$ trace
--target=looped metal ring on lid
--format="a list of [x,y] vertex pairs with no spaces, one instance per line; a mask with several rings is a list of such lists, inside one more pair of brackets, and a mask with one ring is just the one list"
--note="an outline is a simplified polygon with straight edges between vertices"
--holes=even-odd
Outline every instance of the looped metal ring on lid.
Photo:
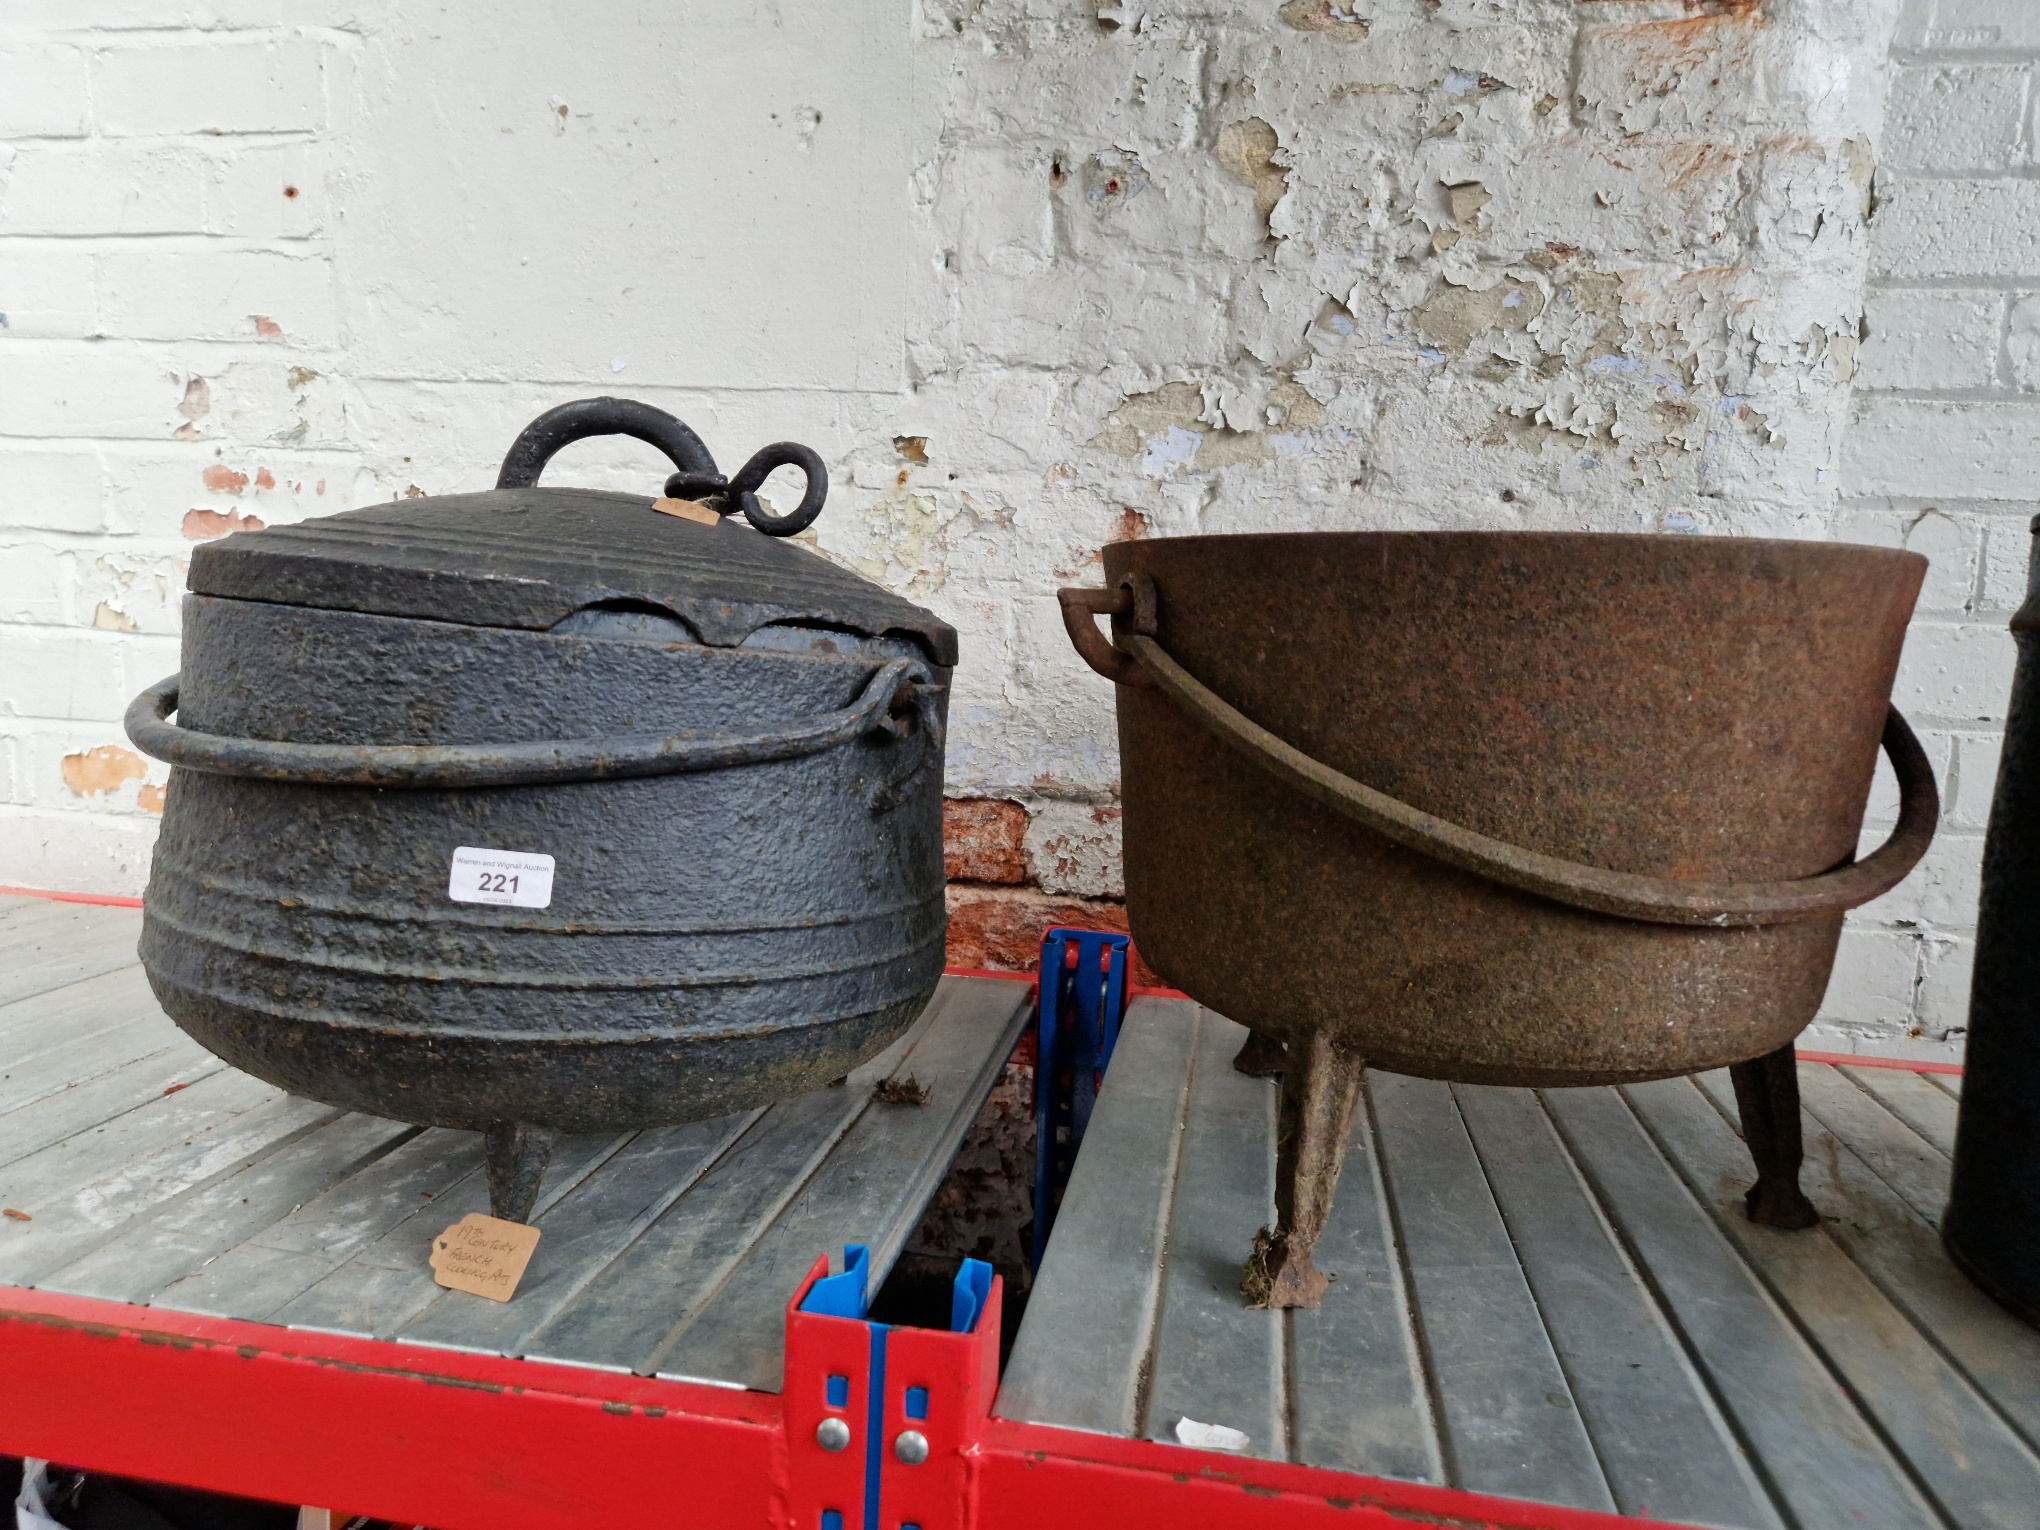
[[[777,442],[760,449],[729,481],[727,493],[729,503],[740,507],[747,520],[756,529],[770,536],[783,537],[794,535],[812,523],[822,510],[828,491],[828,474],[820,456],[811,449],[796,442]],[[798,467],[806,479],[805,493],[794,511],[776,517],[764,509],[756,492],[775,469],[782,466]]]

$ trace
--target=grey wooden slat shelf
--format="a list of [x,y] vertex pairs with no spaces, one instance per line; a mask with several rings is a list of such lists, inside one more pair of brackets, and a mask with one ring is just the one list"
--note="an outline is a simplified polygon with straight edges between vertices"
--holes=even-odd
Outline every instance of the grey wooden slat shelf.
[[1750,1170],[1725,1074],[1615,1089],[1513,1091],[1371,1075],[1319,1265],[1337,1276],[1319,1312],[1249,1312],[1236,1287],[1255,1229],[1271,1221],[1275,1086],[1232,1071],[1241,1028],[1186,1001],[1142,998],[1131,1007],[998,1396],[1002,1416],[1099,1432],[1168,1439],[1184,1417],[1243,1430],[1251,1455],[1738,1530],[1932,1527],[2001,1530],[2040,1525],[2040,1335],[1995,1307],[1952,1269],[1935,1236],[1957,1099],[1940,1078],[1873,1068],[1801,1064],[1807,1135],[1806,1187],[1826,1219],[1806,1234],[1758,1228],[1741,1215]]
[[[814,1258],[854,1241],[870,1246],[874,1276],[881,1279],[912,1231],[1028,1019],[1027,986],[1009,981],[948,978],[909,1034],[840,1085],[741,1116],[653,1131],[563,1141],[533,1219],[545,1234],[516,1298],[502,1305],[438,1288],[427,1265],[431,1236],[488,1202],[479,1135],[398,1124],[297,1099],[219,1063],[177,1031],[156,1005],[135,961],[138,911],[0,898],[0,1203],[28,1217],[0,1219],[0,1284],[350,1335],[768,1390],[779,1388],[785,1303]],[[913,1074],[931,1095],[925,1106],[877,1104],[871,1087],[894,1070]]]

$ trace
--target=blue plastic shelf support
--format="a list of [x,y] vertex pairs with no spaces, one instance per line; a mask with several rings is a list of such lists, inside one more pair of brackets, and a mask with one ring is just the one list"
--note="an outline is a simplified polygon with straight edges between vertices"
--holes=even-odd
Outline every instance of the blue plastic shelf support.
[[1035,1095],[1037,1142],[1032,1264],[1038,1270],[1052,1226],[1115,1046],[1127,999],[1128,936],[1052,927],[1043,937],[1039,983]]

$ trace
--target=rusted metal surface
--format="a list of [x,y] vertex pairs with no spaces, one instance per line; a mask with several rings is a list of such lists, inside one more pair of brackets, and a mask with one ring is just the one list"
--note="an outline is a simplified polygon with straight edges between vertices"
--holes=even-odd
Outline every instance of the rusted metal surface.
[[[1166,981],[1287,1047],[1287,1061],[1247,1058],[1257,1070],[1284,1067],[1288,1136],[1274,1238],[1273,1287],[1308,1305],[1312,1209],[1337,1180],[1338,1143],[1326,1144],[1349,1055],[1388,1071],[1469,1083],[1564,1085],[1642,1081],[1748,1062],[1784,1048],[1816,1011],[1846,910],[1896,883],[1929,843],[1939,808],[1930,769],[1887,699],[1924,560],[1910,554],[1829,544],[1530,533],[1369,533],[1158,539],[1106,547],[1107,591],[1067,592],[1064,606],[1077,647],[1118,686],[1129,918],[1145,956]],[[1851,865],[1880,739],[1899,773],[1905,804],[1891,842],[1861,865]],[[1112,613],[1115,643],[1106,646],[1091,613]],[[1781,1099],[1779,1133],[1797,1130]]]
[[1983,857],[1978,934],[1952,1189],[1943,1231],[1947,1251],[1966,1274],[2008,1310],[2040,1327],[2040,542],[2031,559],[2027,600],[2010,623],[2019,653]]
[[[886,1046],[925,1005],[943,968],[942,756],[953,630],[887,592],[730,519],[710,526],[653,513],[647,498],[530,487],[377,508],[213,543],[195,561],[180,674],[139,697],[129,719],[137,745],[174,763],[140,948],[157,996],[183,1029],[234,1065],[298,1094],[401,1121],[488,1129],[498,1212],[530,1205],[551,1134],[647,1127],[717,1117],[825,1085]],[[548,854],[556,861],[551,904],[536,908],[451,902],[448,866],[459,845]],[[603,422],[666,446],[683,472],[712,473],[713,461],[678,421],[615,400],[540,432],[553,448]]]

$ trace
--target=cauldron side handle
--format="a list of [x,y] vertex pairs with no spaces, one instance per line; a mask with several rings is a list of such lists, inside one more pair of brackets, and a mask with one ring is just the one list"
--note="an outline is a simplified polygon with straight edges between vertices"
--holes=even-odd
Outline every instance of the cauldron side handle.
[[1097,615],[1124,617],[1134,612],[1134,593],[1125,585],[1115,589],[1064,588],[1057,591],[1066,631],[1077,651],[1091,669],[1116,684],[1151,686],[1155,683],[1135,658],[1123,651],[1106,638],[1096,625]]

